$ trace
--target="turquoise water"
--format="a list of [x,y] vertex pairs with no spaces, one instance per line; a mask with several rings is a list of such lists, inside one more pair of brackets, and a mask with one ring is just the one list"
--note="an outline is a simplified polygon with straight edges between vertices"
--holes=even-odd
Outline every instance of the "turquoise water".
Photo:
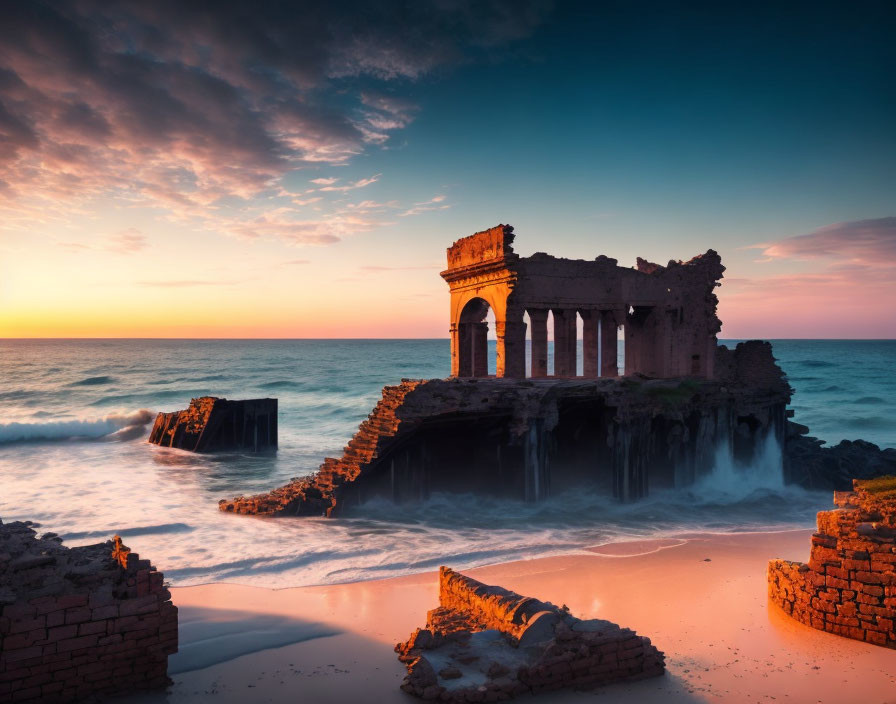
[[[584,492],[553,497],[537,506],[472,496],[435,495],[426,504],[398,507],[384,503],[369,505],[349,519],[258,519],[221,514],[217,509],[217,499],[265,490],[315,470],[324,456],[337,455],[379,397],[382,386],[402,379],[447,376],[448,341],[437,340],[168,341],[164,340],[22,341],[0,341],[0,516],[4,520],[34,520],[65,537],[68,545],[96,542],[119,531],[133,549],[150,557],[176,585],[222,581],[282,586],[328,583],[390,576],[428,569],[447,563],[460,567],[534,556],[572,552],[610,540],[665,535],[694,530],[726,531],[810,527],[816,512],[830,497],[726,472],[686,491],[660,493],[639,504],[622,506],[605,497]],[[795,419],[829,442],[861,437],[886,447],[896,447],[896,343],[892,341],[776,341],[774,350],[795,389]],[[198,456],[145,443],[153,414],[185,407],[191,397],[207,394],[236,398],[274,396],[280,400],[280,450],[275,454]]]

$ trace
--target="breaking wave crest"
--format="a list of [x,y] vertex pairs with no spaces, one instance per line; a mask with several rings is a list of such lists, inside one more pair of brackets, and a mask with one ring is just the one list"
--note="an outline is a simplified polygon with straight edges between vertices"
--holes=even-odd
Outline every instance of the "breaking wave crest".
[[0,423],[0,444],[27,442],[58,441],[79,439],[84,440],[125,440],[130,439],[143,432],[145,426],[153,420],[155,414],[147,409],[141,409],[135,412],[127,414],[110,414],[102,418],[43,422],[39,423],[22,423],[18,422]]

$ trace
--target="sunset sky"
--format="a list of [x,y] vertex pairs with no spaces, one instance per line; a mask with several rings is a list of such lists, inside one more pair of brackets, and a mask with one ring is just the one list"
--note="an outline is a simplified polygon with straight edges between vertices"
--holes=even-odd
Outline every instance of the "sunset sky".
[[514,225],[520,255],[541,251],[583,259],[605,254],[631,266],[638,255],[662,263],[717,249],[728,269],[720,291],[723,337],[896,338],[896,6],[891,2],[779,3],[595,3],[443,0],[438,2],[124,2],[5,2],[0,7],[0,337],[448,337],[448,287],[438,276],[451,241],[501,222]]

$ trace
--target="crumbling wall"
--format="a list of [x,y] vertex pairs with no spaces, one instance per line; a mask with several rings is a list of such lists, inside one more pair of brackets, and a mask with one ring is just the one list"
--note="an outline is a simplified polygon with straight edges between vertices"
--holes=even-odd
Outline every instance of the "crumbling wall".
[[158,414],[147,442],[159,445],[197,452],[240,449],[258,451],[277,447],[277,399],[230,400],[210,396],[191,399],[190,406],[185,410]]
[[839,509],[819,512],[817,519],[818,531],[812,536],[809,564],[774,559],[768,566],[768,597],[795,619],[806,625],[843,636],[896,649],[896,477],[873,480],[854,481],[854,492],[835,492],[834,502]]
[[121,544],[120,538],[96,545],[69,549],[61,545],[61,540],[50,532],[37,539],[33,524],[19,522],[0,524],[0,701],[35,702],[72,702],[98,696],[167,686],[167,658],[177,651],[177,609],[172,603],[161,572]]
[[429,612],[426,629],[416,629],[407,642],[396,645],[400,660],[407,665],[408,674],[402,686],[403,691],[424,698],[452,702],[495,701],[526,693],[535,693],[568,687],[587,688],[624,680],[633,680],[662,675],[664,671],[664,655],[651,644],[649,639],[605,620],[579,620],[562,608],[497,587],[486,585],[447,568],[440,567],[439,607]]

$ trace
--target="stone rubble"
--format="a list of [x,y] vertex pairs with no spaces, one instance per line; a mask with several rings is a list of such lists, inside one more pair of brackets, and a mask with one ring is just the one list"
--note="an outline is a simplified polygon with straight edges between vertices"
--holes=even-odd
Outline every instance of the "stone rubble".
[[15,522],[4,524],[0,520],[0,701],[33,702],[72,702],[100,696],[165,687],[168,683],[167,657],[177,651],[178,633],[177,609],[173,604],[162,573],[122,544],[120,538],[91,546],[65,548],[57,535],[48,532],[38,538],[32,522]]
[[663,653],[656,649],[647,638],[605,620],[581,620],[571,615],[566,608],[519,595],[500,587],[488,586],[445,567],[440,567],[439,607],[428,613],[426,629],[416,629],[407,642],[395,645],[400,660],[406,664],[408,673],[401,687],[404,691],[424,699],[451,702],[487,702],[505,700],[520,694],[541,692],[565,688],[585,689],[614,682],[635,680],[662,675],[665,670]]

